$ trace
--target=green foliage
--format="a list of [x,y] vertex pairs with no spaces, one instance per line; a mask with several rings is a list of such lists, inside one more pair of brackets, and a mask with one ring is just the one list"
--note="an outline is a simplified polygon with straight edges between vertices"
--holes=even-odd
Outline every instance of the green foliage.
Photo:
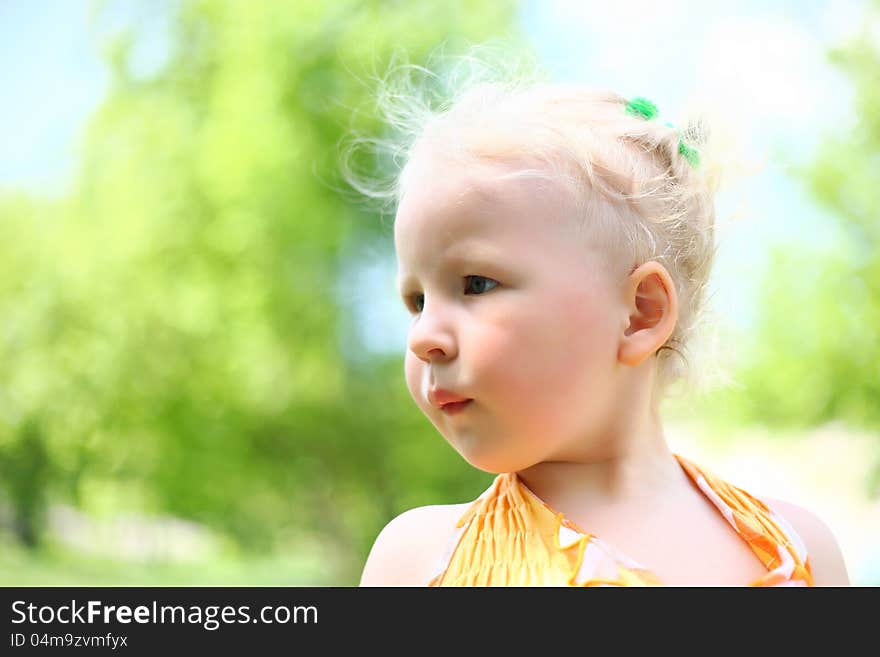
[[[821,249],[777,247],[764,274],[758,328],[753,340],[740,349],[747,357],[734,377],[738,386],[711,397],[704,410],[709,413],[719,413],[736,422],[748,421],[779,427],[807,428],[836,420],[873,431],[880,428],[880,286],[880,166],[880,50],[868,34],[831,53],[831,60],[844,69],[855,84],[857,123],[853,129],[825,136],[813,160],[797,171],[812,196],[835,218],[838,238]],[[871,11],[880,15],[880,4]]]
[[79,176],[71,197],[58,205],[8,194],[1,202],[0,305],[4,318],[0,380],[0,492],[11,507],[20,539],[37,545],[47,500],[68,498],[88,510],[99,504],[87,491],[105,490],[99,505],[123,509],[134,500],[145,511],[178,515],[230,533],[250,550],[295,546],[300,535],[317,535],[348,558],[336,579],[352,584],[379,526],[409,506],[472,496],[483,483],[427,425],[406,394],[401,357],[377,357],[350,363],[340,342],[353,311],[333,294],[351,244],[386,244],[379,220],[348,201],[336,186],[337,144],[346,130],[374,128],[375,118],[356,113],[372,90],[361,81],[387,64],[393,51],[402,47],[417,62],[441,42],[478,41],[504,32],[513,20],[513,2],[416,2],[252,3],[203,0],[180,5],[169,59],[159,72],[142,79],[131,73],[130,54],[139,34],[120,34],[106,50],[113,88],[88,128]]

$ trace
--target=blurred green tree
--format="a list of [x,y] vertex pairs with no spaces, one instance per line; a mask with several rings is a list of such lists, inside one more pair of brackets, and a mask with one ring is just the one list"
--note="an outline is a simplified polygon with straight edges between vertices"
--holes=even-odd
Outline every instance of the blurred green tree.
[[[825,135],[812,160],[794,169],[814,198],[836,219],[837,241],[821,249],[775,248],[764,276],[757,331],[743,353],[747,356],[735,376],[740,385],[713,397],[712,408],[726,418],[758,422],[772,426],[807,428],[838,420],[869,431],[880,428],[880,295],[880,117],[880,48],[868,28],[861,36],[829,53],[829,58],[851,78],[855,89],[857,123],[851,130]],[[865,26],[880,24],[880,3],[869,4]],[[868,486],[873,495],[880,491],[880,465]]]
[[0,374],[0,485],[21,540],[36,546],[49,499],[70,499],[89,509],[98,490],[114,504],[187,517],[226,532],[251,549],[295,549],[297,541],[314,537],[326,544],[335,582],[353,583],[378,527],[404,508],[458,495],[465,499],[482,487],[484,477],[464,465],[415,410],[403,383],[402,356],[364,356],[364,346],[348,344],[354,310],[335,294],[348,264],[344,257],[364,244],[387,249],[389,237],[377,217],[345,197],[336,186],[338,142],[346,131],[376,132],[376,118],[352,110],[365,104],[372,90],[359,79],[384,68],[395,50],[403,48],[416,62],[443,40],[452,46],[503,34],[513,25],[514,3],[509,0],[392,2],[256,3],[202,0],[177,4],[168,59],[156,73],[135,75],[130,56],[139,36],[135,30],[117,35],[107,52],[112,88],[87,130],[79,176],[71,197],[57,204],[7,194],[2,200],[0,301],[5,325]]

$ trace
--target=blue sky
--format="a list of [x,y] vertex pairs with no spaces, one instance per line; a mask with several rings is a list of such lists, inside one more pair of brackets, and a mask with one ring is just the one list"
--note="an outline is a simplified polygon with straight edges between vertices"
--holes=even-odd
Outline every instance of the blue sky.
[[[786,174],[787,165],[809,156],[819,136],[852,123],[852,90],[846,78],[825,61],[825,50],[854,34],[863,20],[864,0],[699,2],[631,0],[626,2],[559,0],[524,0],[519,20],[545,65],[558,78],[611,88],[626,96],[644,95],[657,103],[663,120],[675,121],[691,107],[709,110],[740,150],[731,154],[755,163],[754,172],[735,181],[717,197],[718,217],[741,211],[737,221],[719,224],[719,254],[712,280],[713,303],[737,330],[747,330],[753,318],[755,292],[768,248],[775,243],[805,242],[819,248],[834,242],[833,221],[814,204],[796,180]],[[98,46],[102,35],[136,21],[145,37],[133,54],[135,66],[146,72],[160,64],[165,49],[163,2],[115,2],[99,13],[91,12],[92,0],[70,0],[37,3],[26,0],[1,0],[0,5],[0,71],[5,100],[0,105],[0,187],[21,187],[56,197],[64,192],[70,178],[84,121],[99,105],[108,84]],[[403,349],[408,318],[394,290],[395,263],[380,255],[372,263],[368,256],[358,276],[359,291],[347,295],[361,309],[360,341],[377,349]]]
[[20,187],[57,198],[68,187],[76,158],[82,129],[88,117],[99,105],[107,90],[108,77],[101,59],[101,40],[114,30],[136,21],[145,37],[134,50],[133,61],[137,70],[147,72],[159,63],[164,52],[163,7],[168,1],[138,2],[130,0],[109,2],[100,12],[92,9],[102,5],[92,0],[0,0],[0,84],[4,91],[0,111],[0,187]]
[[77,0],[66,2],[38,3],[21,0],[4,0],[0,5],[0,71],[4,100],[0,107],[0,126],[3,149],[0,161],[0,185],[23,187],[55,196],[61,191],[72,164],[75,136],[87,116],[98,105],[105,89],[105,77],[93,48],[88,44],[87,3]]

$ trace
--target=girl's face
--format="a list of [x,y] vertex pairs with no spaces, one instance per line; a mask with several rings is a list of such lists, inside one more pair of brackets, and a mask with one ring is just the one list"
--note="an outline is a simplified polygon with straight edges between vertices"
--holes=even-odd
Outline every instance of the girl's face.
[[[405,379],[414,401],[452,446],[473,466],[492,473],[517,471],[543,461],[568,460],[597,446],[615,397],[618,339],[629,323],[624,297],[592,248],[576,233],[572,202],[562,187],[540,179],[496,179],[513,170],[494,165],[456,167],[432,157],[423,158],[409,165],[407,184],[396,218],[395,235],[399,290],[412,316],[405,359]],[[454,411],[440,409],[434,393],[439,388],[471,400]]]

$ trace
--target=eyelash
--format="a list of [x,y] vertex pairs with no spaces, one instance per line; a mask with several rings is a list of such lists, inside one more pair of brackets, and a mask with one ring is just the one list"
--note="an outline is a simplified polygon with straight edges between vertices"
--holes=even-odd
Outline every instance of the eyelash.
[[[407,308],[412,312],[417,313],[422,311],[416,308],[416,300],[423,295],[420,294],[413,294],[407,297],[406,302]],[[482,294],[496,287],[499,283],[493,279],[487,277],[476,275],[469,275],[464,277],[465,281],[472,279],[479,279],[492,282],[496,285],[478,294]]]

